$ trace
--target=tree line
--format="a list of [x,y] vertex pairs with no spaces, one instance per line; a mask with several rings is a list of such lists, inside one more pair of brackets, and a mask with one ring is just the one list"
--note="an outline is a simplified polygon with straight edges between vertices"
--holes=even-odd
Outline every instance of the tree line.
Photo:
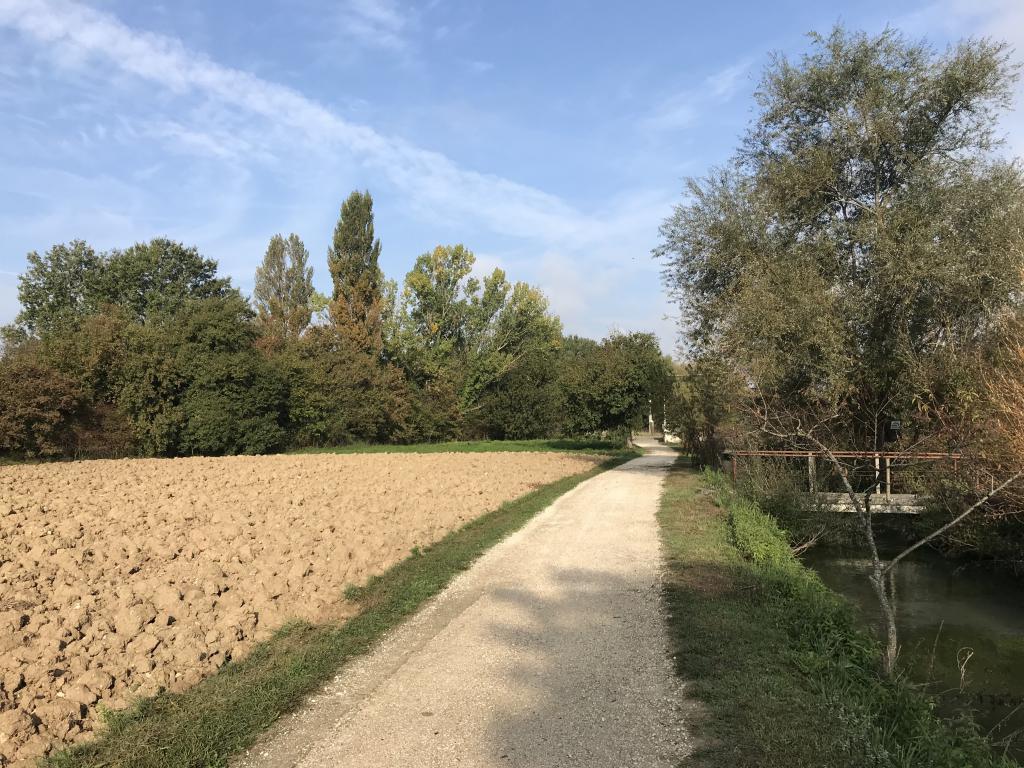
[[439,246],[417,258],[401,285],[385,277],[379,265],[381,242],[375,233],[372,195],[356,190],[344,201],[327,255],[332,288],[326,297],[315,290],[309,253],[298,234],[272,236],[256,274],[251,300],[217,272],[217,262],[178,242],[163,238],[101,253],[79,240],[28,254],[26,271],[19,277],[20,314],[4,331],[0,362],[0,453],[15,456],[92,456],[263,453],[295,447],[352,443],[620,435],[640,424],[652,407],[658,410],[671,384],[671,368],[652,333],[613,334],[600,342],[565,334],[538,288],[509,280],[501,268],[477,278],[473,253],[463,245]]

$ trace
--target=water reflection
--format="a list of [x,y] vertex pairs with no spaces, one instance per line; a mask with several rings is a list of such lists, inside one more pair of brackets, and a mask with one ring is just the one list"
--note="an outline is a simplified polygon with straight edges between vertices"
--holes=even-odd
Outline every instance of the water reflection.
[[[922,551],[901,564],[897,572],[897,611],[902,660],[915,680],[929,683],[932,691],[941,695],[941,710],[948,715],[964,709],[972,711],[983,730],[991,730],[994,739],[1012,739],[1011,755],[1024,759],[1024,735],[1014,737],[1024,726],[1024,581],[977,564],[953,563],[932,552]],[[829,587],[853,600],[865,620],[877,628],[881,624],[877,601],[865,575],[870,568],[869,560],[847,550],[823,547],[805,553],[804,562],[816,570]]]

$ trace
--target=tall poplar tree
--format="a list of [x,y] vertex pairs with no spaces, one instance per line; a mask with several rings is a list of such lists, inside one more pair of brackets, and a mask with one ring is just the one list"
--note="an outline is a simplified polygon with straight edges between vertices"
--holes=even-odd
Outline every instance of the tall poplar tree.
[[373,200],[369,192],[353,191],[343,204],[328,255],[328,263],[334,284],[331,311],[332,318],[344,336],[362,347],[379,350],[382,344],[383,276],[378,263],[381,245],[374,233]]
[[299,338],[310,322],[314,292],[312,281],[312,268],[308,266],[308,253],[301,239],[294,232],[286,239],[277,233],[271,239],[261,265],[256,272],[253,300],[264,335],[283,341],[290,341]]

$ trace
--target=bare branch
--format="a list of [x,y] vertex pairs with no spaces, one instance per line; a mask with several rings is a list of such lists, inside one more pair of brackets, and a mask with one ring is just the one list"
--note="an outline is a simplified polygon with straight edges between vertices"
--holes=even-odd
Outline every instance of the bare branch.
[[884,572],[888,573],[902,560],[912,552],[931,541],[959,523],[1007,487],[1024,475],[1024,471],[1018,471],[973,504],[967,509],[951,521],[919,540],[892,559],[885,568]]

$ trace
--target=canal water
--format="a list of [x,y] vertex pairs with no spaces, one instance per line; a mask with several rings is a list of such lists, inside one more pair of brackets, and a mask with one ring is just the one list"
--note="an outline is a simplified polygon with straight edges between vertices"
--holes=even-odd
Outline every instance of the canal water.
[[[920,550],[899,565],[897,572],[897,609],[902,661],[911,677],[939,696],[941,714],[949,716],[965,710],[971,711],[984,732],[990,732],[994,741],[1009,745],[1007,753],[1024,762],[1024,580],[987,568],[982,564],[951,561],[933,552]],[[830,588],[852,600],[863,620],[877,630],[882,625],[877,600],[867,578],[870,561],[855,551],[821,546],[805,553],[802,559]]]

